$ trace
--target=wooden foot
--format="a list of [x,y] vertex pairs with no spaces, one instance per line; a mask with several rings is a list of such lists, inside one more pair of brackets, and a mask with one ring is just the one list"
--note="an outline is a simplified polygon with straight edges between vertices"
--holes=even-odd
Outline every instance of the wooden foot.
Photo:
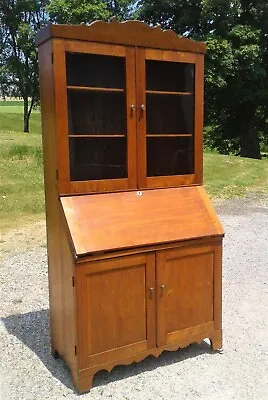
[[94,375],[96,371],[92,372],[87,371],[86,375],[83,374],[83,376],[73,376],[73,382],[79,393],[84,393],[89,392],[93,385],[93,381]]
[[213,333],[210,338],[211,346],[213,350],[217,350],[221,352],[223,351],[222,348],[222,330],[218,330]]

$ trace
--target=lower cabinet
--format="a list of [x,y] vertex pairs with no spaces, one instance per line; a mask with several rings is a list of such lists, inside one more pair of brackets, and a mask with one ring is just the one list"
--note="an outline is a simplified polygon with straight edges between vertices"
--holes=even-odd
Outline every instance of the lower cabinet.
[[221,242],[210,244],[176,248],[89,262],[81,263],[75,267],[76,330],[77,344],[77,373],[76,384],[80,391],[90,390],[94,373],[101,369],[111,370],[113,366],[141,360],[150,354],[158,355],[164,350],[174,350],[205,338],[210,338],[214,349],[221,348]]

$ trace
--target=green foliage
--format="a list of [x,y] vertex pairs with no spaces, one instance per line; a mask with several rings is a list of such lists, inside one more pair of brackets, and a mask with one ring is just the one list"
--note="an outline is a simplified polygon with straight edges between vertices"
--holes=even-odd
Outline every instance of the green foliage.
[[39,98],[38,75],[38,58],[35,43],[35,34],[47,20],[44,7],[47,2],[38,0],[2,0],[0,3],[0,17],[2,42],[1,43],[0,66],[0,86],[3,97],[15,95],[22,97],[24,102],[24,131],[29,132],[29,119],[33,108],[38,102]]
[[206,21],[203,32],[208,48],[206,63],[206,123],[216,128],[212,130],[206,130],[206,139],[210,146],[226,154],[232,151],[245,157],[260,158],[260,141],[264,140],[263,132],[259,130],[265,126],[263,105],[268,105],[268,76],[267,47],[264,40],[264,23],[261,16],[264,11],[268,12],[268,3],[253,1],[249,2],[243,1],[203,0],[202,18]]
[[138,18],[145,21],[150,24],[155,25],[160,24],[163,29],[172,29],[179,34],[187,36],[199,36],[201,29],[201,2],[197,0],[153,0],[149,1],[145,0],[140,0],[138,3]]
[[247,157],[260,158],[260,143],[267,143],[268,87],[268,42],[267,38],[268,26],[268,2],[264,0],[202,0],[196,1],[180,0],[176,1],[168,0],[153,0],[149,2],[141,0],[139,4],[139,16],[149,23],[155,24],[160,23],[163,28],[170,28],[182,35],[205,41],[208,49],[205,61],[205,115],[206,119],[205,144],[223,153],[228,153],[232,152]]
[[114,16],[119,20],[129,19],[133,14],[135,1],[127,0],[108,1],[102,0],[94,0],[90,1],[84,0],[51,0],[47,7],[47,11],[49,14],[51,20],[58,23],[73,24],[90,23],[95,20],[107,20]]

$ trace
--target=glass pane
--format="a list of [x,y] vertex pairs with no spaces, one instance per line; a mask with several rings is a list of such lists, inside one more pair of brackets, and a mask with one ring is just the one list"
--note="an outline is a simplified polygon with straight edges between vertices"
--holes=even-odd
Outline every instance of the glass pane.
[[194,170],[193,143],[192,137],[147,137],[147,176],[163,176],[187,174],[192,174]]
[[103,92],[71,90],[68,90],[68,103],[69,125],[69,134],[126,134],[126,105],[125,92]]
[[106,179],[127,178],[127,161],[126,157],[127,151],[126,147],[127,143],[126,138],[80,138],[69,138],[70,154],[70,172],[72,181],[95,180]]
[[117,88],[125,89],[125,58],[111,56],[90,54],[76,53],[66,53],[66,65],[67,85],[72,86],[87,86],[94,87]]
[[149,90],[167,91],[192,92],[194,91],[194,64],[186,63],[170,62],[162,61],[146,60],[146,89]]
[[153,94],[146,94],[146,105],[147,111],[146,115],[147,127],[147,134],[171,134],[186,133],[193,134],[194,130],[194,104],[193,95],[175,95]]

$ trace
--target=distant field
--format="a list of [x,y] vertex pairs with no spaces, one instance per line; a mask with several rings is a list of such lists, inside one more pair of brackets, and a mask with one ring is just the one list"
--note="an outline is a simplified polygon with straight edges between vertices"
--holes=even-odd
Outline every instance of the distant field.
[[30,122],[30,133],[23,133],[23,107],[22,102],[14,101],[0,101],[0,174],[1,178],[0,187],[0,202],[1,224],[2,229],[6,229],[28,221],[44,218],[44,204],[43,173],[41,143],[41,129],[40,112],[36,111],[32,114]]
[[[0,188],[0,207],[2,228],[7,229],[31,220],[44,218],[44,200],[41,140],[41,129],[40,112],[36,109],[30,119],[30,134],[23,133],[23,109],[22,102],[14,101],[0,102],[0,173],[1,177]],[[263,193],[268,193],[268,159],[255,160],[230,156],[225,156],[206,151],[204,155],[204,183],[211,197],[218,198],[228,198],[238,196],[243,196],[250,192]]]
[[[23,101],[0,101],[0,133],[5,132],[23,132]],[[30,122],[30,133],[41,134],[41,127],[40,112],[39,108],[33,110],[31,115]]]

